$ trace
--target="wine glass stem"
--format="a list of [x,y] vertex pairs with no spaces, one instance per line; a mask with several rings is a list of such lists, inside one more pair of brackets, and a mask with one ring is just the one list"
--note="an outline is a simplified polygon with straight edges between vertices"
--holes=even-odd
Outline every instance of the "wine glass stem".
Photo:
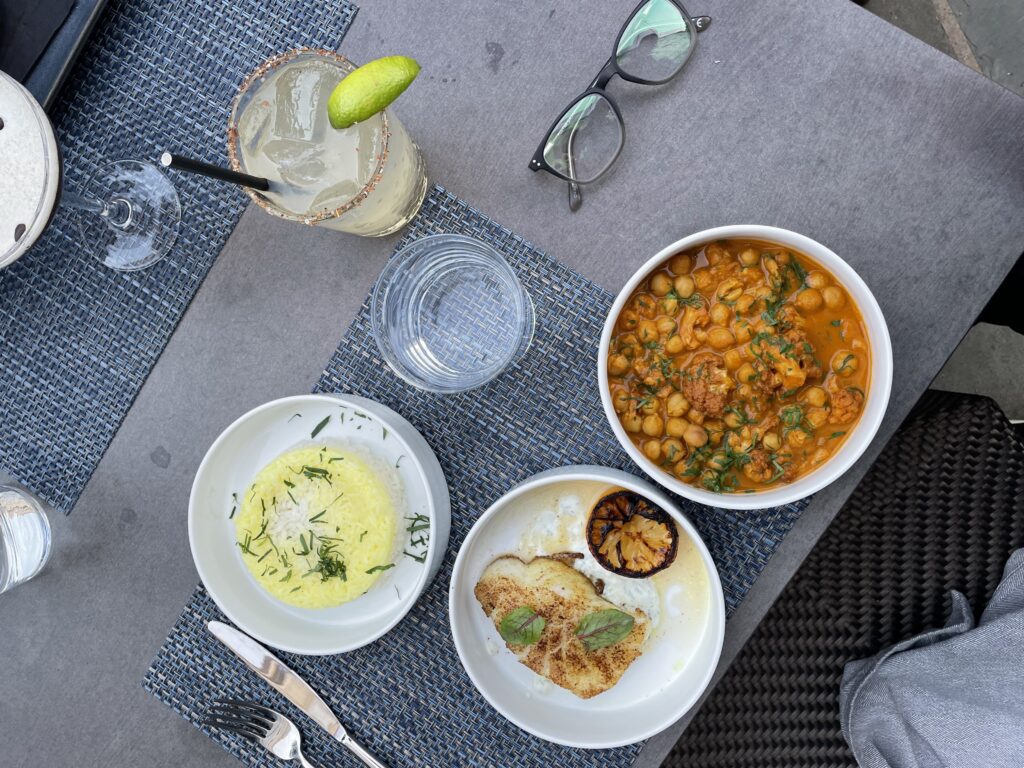
[[65,191],[62,195],[62,201],[70,207],[98,214],[106,219],[113,226],[124,229],[131,223],[133,211],[131,206],[127,201],[120,198],[114,198],[108,203],[99,199],[81,195],[73,192]]

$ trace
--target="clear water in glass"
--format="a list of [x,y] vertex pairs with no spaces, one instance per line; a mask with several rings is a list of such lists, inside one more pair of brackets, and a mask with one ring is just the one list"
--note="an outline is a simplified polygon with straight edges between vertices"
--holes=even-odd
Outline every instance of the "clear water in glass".
[[440,392],[457,392],[475,388],[494,378],[525,353],[532,341],[535,322],[533,304],[506,260],[490,246],[468,237],[448,233],[421,238],[397,253],[383,271],[372,295],[373,334],[386,361],[399,376],[420,388]]

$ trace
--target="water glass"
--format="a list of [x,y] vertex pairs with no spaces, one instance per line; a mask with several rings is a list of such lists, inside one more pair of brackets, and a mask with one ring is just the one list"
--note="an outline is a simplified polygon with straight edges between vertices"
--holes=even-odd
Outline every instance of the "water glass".
[[0,479],[0,594],[32,578],[43,568],[51,552],[51,530],[43,503],[26,489],[12,481]]
[[525,353],[534,337],[535,316],[532,301],[506,260],[493,248],[472,238],[453,234],[438,234],[418,239],[397,253],[383,270],[371,296],[371,314],[374,337],[385,360],[398,376],[421,389],[444,393],[460,392],[478,387],[493,379]]

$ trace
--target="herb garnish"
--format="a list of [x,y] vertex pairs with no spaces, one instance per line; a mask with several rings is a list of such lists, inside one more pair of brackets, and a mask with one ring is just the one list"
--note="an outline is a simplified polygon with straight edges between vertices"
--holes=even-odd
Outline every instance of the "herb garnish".
[[396,566],[394,563],[390,563],[386,565],[381,565],[375,566],[364,572],[369,575],[374,573],[381,572],[388,570]]
[[318,563],[311,570],[311,572],[319,573],[321,577],[322,582],[335,577],[339,578],[343,581],[347,581],[347,566],[341,557],[336,553],[336,549],[334,545],[325,543],[320,546],[317,553],[318,557]]
[[311,439],[315,439],[318,434],[326,427],[330,419],[330,415],[328,415],[317,424],[313,430],[310,435]]
[[514,609],[501,620],[498,627],[499,633],[506,642],[512,645],[531,645],[536,643],[540,638],[546,623],[545,619],[541,616],[531,607],[522,606]]
[[576,629],[576,636],[588,651],[595,651],[619,642],[629,635],[633,628],[635,621],[633,616],[616,609],[606,609],[590,613],[583,617]]

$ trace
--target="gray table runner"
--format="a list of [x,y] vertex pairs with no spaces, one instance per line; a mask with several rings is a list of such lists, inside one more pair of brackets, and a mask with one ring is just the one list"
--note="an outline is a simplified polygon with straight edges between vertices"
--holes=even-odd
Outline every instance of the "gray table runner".
[[[49,230],[26,256],[0,274],[0,465],[66,513],[74,504],[249,199],[237,188],[191,175],[171,173],[184,210],[179,238],[166,260],[140,273],[118,273],[104,267],[94,255],[93,243],[83,241],[74,212],[59,210]],[[187,0],[170,3],[159,0],[112,0],[67,84],[52,116],[63,155],[66,183],[76,188],[106,162],[124,158],[155,160],[165,147],[221,164],[224,160],[230,102],[245,75],[269,56],[299,44],[336,48],[355,15],[356,7],[342,0],[323,2],[284,0]]]
[[[536,304],[538,327],[533,346],[522,360],[485,388],[460,395],[441,396],[414,389],[397,378],[378,356],[365,304],[320,379],[316,391],[358,393],[388,405],[410,420],[431,444],[444,468],[452,496],[452,534],[447,556],[436,579],[404,621],[382,639],[358,651],[336,657],[285,656],[287,663],[304,676],[367,744],[391,766],[499,766],[515,768],[602,766],[624,768],[632,763],[641,745],[597,752],[559,747],[527,735],[498,715],[475,690],[459,663],[448,626],[447,591],[454,556],[476,518],[511,486],[537,472],[566,464],[598,464],[638,472],[617,443],[601,409],[595,372],[598,340],[613,296],[436,186],[402,242],[438,232],[458,232],[489,242],[507,257]],[[197,589],[145,679],[145,687],[196,725],[216,696],[241,696],[282,707],[303,724],[311,758],[329,764],[355,764],[337,744],[271,691],[207,633],[204,623],[221,615],[203,589]],[[759,511],[733,511],[704,507],[678,499],[709,545],[722,579],[728,613],[734,610],[808,502]],[[203,729],[248,765],[269,765],[262,750],[232,736]]]

